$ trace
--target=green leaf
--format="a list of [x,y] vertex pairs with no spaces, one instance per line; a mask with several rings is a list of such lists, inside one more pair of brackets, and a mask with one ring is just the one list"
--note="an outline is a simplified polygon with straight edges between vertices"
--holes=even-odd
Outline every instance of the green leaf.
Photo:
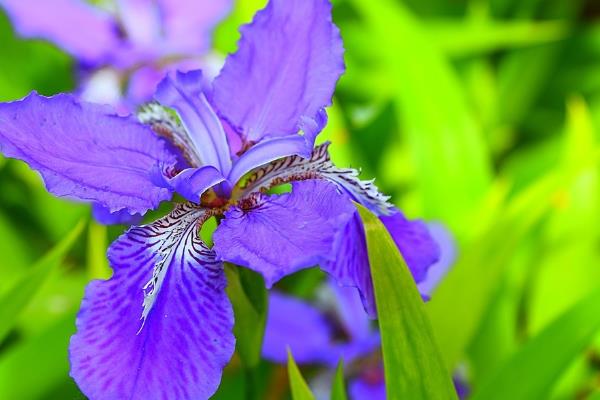
[[292,396],[292,400],[314,400],[315,398],[303,377],[302,376],[293,358],[291,351],[288,348],[288,372]]
[[[353,0],[352,3],[367,24],[363,32],[378,53],[377,65],[384,66],[383,74],[374,74],[383,77],[382,86],[394,98],[400,121],[400,131],[407,141],[415,170],[413,185],[418,187],[416,193],[423,208],[421,216],[444,220],[458,233],[465,229],[465,220],[484,195],[489,187],[491,174],[491,164],[481,131],[475,121],[456,73],[439,48],[435,46],[427,30],[402,3],[385,0],[370,2],[362,0]],[[376,96],[381,87],[377,86],[365,95]],[[395,170],[402,169],[399,164]]]
[[227,292],[232,303],[235,316],[234,333],[236,337],[236,347],[239,355],[246,368],[253,368],[258,365],[260,358],[268,305],[268,297],[264,282],[260,275],[250,270],[226,263],[226,273],[228,281]]
[[462,20],[434,21],[427,24],[427,29],[431,34],[433,39],[443,52],[452,57],[461,57],[475,55],[486,52],[491,52],[507,48],[515,48],[532,46],[550,42],[554,42],[566,38],[568,31],[568,25],[561,21],[550,21],[546,22],[528,21],[487,21],[467,23]]
[[346,388],[345,386],[343,364],[343,362],[340,358],[333,381],[332,386],[331,400],[347,400]]
[[356,205],[364,224],[381,334],[387,396],[391,399],[456,399],[456,394],[451,378],[440,354],[420,295],[414,281],[393,240],[382,222],[364,207]]
[[483,232],[461,249],[459,259],[435,292],[427,305],[427,310],[448,368],[454,368],[460,360],[478,327],[501,279],[504,269],[516,252],[518,246],[548,212],[554,195],[561,186],[563,176],[556,174],[550,174],[537,182],[507,204],[497,205],[494,213]]
[[60,263],[79,236],[84,228],[85,222],[82,220],[73,228],[71,232],[48,253],[31,268],[9,289],[0,296],[0,343],[13,327],[20,314],[40,289],[50,274]]
[[107,279],[111,276],[112,272],[109,266],[107,256],[107,227],[92,220],[89,225],[88,231],[87,262],[88,272],[91,279]]
[[583,350],[593,339],[600,329],[600,287],[565,313],[552,323],[538,335],[525,344],[501,369],[488,380],[480,385],[471,399],[476,400],[492,400],[499,399],[523,400],[547,398],[557,380]]
[[0,399],[38,400],[45,397],[51,391],[68,379],[69,364],[68,359],[68,350],[69,338],[75,331],[74,321],[77,312],[73,311],[42,333],[25,341],[21,342],[4,352],[0,358]]

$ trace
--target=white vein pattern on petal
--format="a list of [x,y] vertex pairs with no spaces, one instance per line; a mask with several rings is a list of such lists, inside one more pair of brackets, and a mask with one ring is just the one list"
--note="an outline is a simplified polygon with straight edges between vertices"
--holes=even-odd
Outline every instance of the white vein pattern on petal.
[[202,162],[200,156],[194,149],[193,143],[186,129],[175,116],[170,113],[169,109],[155,102],[151,102],[142,106],[138,112],[137,117],[140,122],[149,126],[160,136],[164,137],[173,143],[176,147],[180,149],[188,162],[193,166],[201,166]]
[[379,215],[388,215],[392,213],[393,205],[388,201],[391,197],[380,193],[373,180],[359,180],[360,171],[350,168],[338,168],[331,162],[328,150],[329,143],[325,143],[315,148],[310,158],[303,158],[296,155],[283,158],[272,162],[253,171],[244,185],[243,197],[255,191],[267,190],[278,185],[295,181],[310,179],[326,179],[334,183],[354,199]]
[[176,204],[173,211],[166,216],[148,225],[131,228],[127,233],[128,240],[138,243],[145,243],[146,247],[145,252],[155,254],[153,262],[153,275],[143,288],[144,296],[142,307],[141,324],[138,334],[143,328],[145,322],[154,305],[170,265],[177,259],[183,259],[190,256],[204,266],[218,265],[214,253],[200,240],[198,232],[201,225],[210,215],[210,210],[204,209],[189,203]]

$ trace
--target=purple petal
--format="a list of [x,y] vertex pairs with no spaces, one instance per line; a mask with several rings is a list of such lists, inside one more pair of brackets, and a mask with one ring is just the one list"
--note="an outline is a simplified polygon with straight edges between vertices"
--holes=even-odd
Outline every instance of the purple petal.
[[153,66],[148,65],[140,68],[131,74],[128,84],[127,91],[127,98],[131,104],[137,105],[151,100],[156,90],[158,85],[165,75],[164,71],[160,70]]
[[344,327],[354,341],[358,341],[368,338],[373,335],[373,329],[371,325],[372,321],[365,312],[359,291],[353,287],[343,287],[337,284],[330,278],[331,282],[329,286],[332,290],[335,296],[337,308],[337,313]]
[[453,237],[446,227],[437,223],[428,223],[427,226],[428,230],[434,241],[438,244],[440,251],[440,255],[439,260],[428,269],[425,279],[418,284],[419,292],[430,297],[440,282],[446,275],[453,265],[456,258],[456,245]]
[[28,37],[47,39],[83,61],[94,63],[100,62],[118,43],[117,30],[114,22],[109,14],[87,4],[80,0],[55,0],[51,1],[29,0],[0,0],[0,6],[6,10],[19,34]]
[[[233,324],[232,309],[225,292],[226,282],[222,264],[214,260],[214,254],[197,238],[197,223],[203,211],[186,205],[180,205],[170,215],[147,226],[132,228],[112,245],[109,251],[109,259],[115,273],[109,281],[94,281],[88,286],[77,320],[77,333],[72,337],[70,346],[71,374],[85,395],[93,399],[207,399],[214,393],[220,382],[222,370],[233,353],[235,340],[231,332]],[[145,316],[143,328],[140,314]]]
[[0,150],[6,156],[22,160],[41,173],[48,191],[58,196],[98,203],[112,212],[125,209],[131,214],[143,214],[149,209],[156,208],[160,202],[172,198],[169,190],[155,186],[150,176],[155,164],[171,165],[176,161],[174,155],[167,151],[162,140],[149,129],[130,118],[125,118],[110,114],[110,109],[89,103],[79,103],[71,95],[59,95],[48,98],[33,93],[21,101],[0,104]]
[[307,128],[307,141],[313,140],[323,121],[323,108],[330,105],[336,82],[344,70],[342,41],[331,17],[331,3],[327,0],[271,0],[265,9],[257,13],[252,23],[241,28],[242,37],[236,53],[229,56],[221,73],[214,82],[213,102],[219,112],[238,132],[246,143],[258,142],[265,137],[297,134],[301,128]]
[[[244,193],[249,193],[260,190],[267,190],[280,183],[308,179],[322,178],[334,183],[354,200],[364,205],[378,215],[386,215],[394,212],[394,208],[388,201],[389,197],[380,193],[372,181],[364,181],[359,179],[359,171],[349,168],[338,168],[331,162],[328,150],[329,142],[313,148],[310,154],[295,153],[298,155],[292,155],[282,159],[278,159],[255,170],[248,180],[244,188]],[[268,143],[287,140],[291,142],[299,137],[289,137],[268,140],[260,143],[249,150],[244,156],[249,157],[252,152],[257,153],[257,159],[262,157],[263,165],[268,160],[267,156],[271,153],[284,154],[278,148],[274,148],[270,151],[260,151],[262,146],[267,146]],[[233,172],[238,176],[237,169],[246,161],[241,159],[234,166]],[[289,155],[296,149],[289,145]],[[261,165],[256,161],[253,165]]]
[[241,177],[253,169],[281,158],[293,155],[297,155],[305,157],[310,157],[310,152],[306,153],[306,144],[303,138],[299,136],[294,136],[290,137],[284,137],[268,139],[252,147],[239,158],[234,165],[229,176],[229,181],[233,184],[237,183]]
[[117,0],[117,7],[119,18],[123,26],[128,39],[137,46],[150,46],[158,41],[161,36],[161,11],[158,5],[155,1],[141,0]]
[[94,218],[100,223],[104,225],[110,225],[119,224],[132,225],[141,223],[142,219],[142,215],[138,214],[131,215],[127,210],[121,210],[114,213],[110,213],[108,209],[98,204],[94,204],[92,208],[92,213]]
[[331,354],[333,333],[330,324],[322,313],[304,301],[272,291],[269,295],[269,307],[262,352],[263,357],[271,361],[283,364],[287,362],[287,349],[290,348],[296,361],[301,364],[312,363],[329,364],[337,362],[335,356]]
[[[332,260],[322,265],[323,269],[334,277],[339,285],[358,287],[365,309],[370,316],[375,317],[376,313],[375,299],[364,230],[359,214],[355,213],[350,221],[345,227],[336,252],[337,256]],[[430,234],[425,224],[420,221],[409,221],[396,209],[396,213],[390,216],[381,216],[380,218],[388,230],[407,264],[417,284],[425,278],[427,271],[439,258],[439,247]]]
[[232,0],[207,0],[203,1],[193,0],[160,0],[162,15],[162,28],[164,36],[173,52],[190,52],[197,53],[208,49],[211,41],[211,32],[218,22],[225,17],[232,7]]
[[292,193],[269,196],[258,194],[226,212],[225,218],[214,234],[214,248],[220,259],[250,268],[262,274],[269,287],[282,277],[304,268],[311,267],[330,259],[339,230],[338,226],[343,226],[354,211],[353,205],[343,195],[339,193],[334,185],[324,181],[310,180],[294,183]]
[[168,179],[163,177],[165,184],[188,200],[199,204],[201,195],[208,189],[219,183],[224,181],[225,179],[217,169],[211,166],[206,166],[199,168],[189,168],[182,171],[173,178]]
[[358,288],[362,299],[363,305],[368,314],[372,317],[376,316],[375,300],[364,231],[360,217],[358,213],[354,213],[351,219],[345,226],[341,235],[341,240],[338,245],[335,258],[323,264],[322,269],[328,273],[334,278],[338,285],[354,287]]
[[228,175],[231,168],[231,161],[226,136],[219,119],[213,111],[204,94],[202,71],[193,71],[185,73],[177,72],[175,76],[169,75],[159,84],[155,99],[164,105],[174,108],[178,112],[187,131],[190,139],[203,165],[208,165],[217,168],[224,176]]
[[352,400],[386,400],[386,393],[383,371],[381,378],[377,377],[366,377],[362,376],[350,382],[349,387],[349,395]]
[[396,213],[389,216],[380,216],[381,220],[388,230],[399,249],[405,261],[409,267],[416,282],[421,282],[425,279],[428,269],[440,259],[440,248],[430,233],[426,224],[420,220],[408,221],[401,212],[397,211]]

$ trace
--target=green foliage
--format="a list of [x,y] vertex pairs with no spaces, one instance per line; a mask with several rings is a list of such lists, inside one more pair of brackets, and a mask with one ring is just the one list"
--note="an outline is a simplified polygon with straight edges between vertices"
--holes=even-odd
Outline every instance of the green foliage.
[[336,369],[336,371],[333,379],[332,386],[331,400],[347,400],[346,388],[344,378],[343,360],[340,360]]
[[315,398],[303,377],[294,360],[292,355],[291,350],[288,349],[288,372],[291,392],[292,396],[292,400],[314,400]]
[[450,376],[439,351],[427,316],[423,302],[412,277],[395,244],[381,221],[364,207],[356,205],[364,223],[378,314],[379,327],[381,332],[387,396],[391,399],[455,399],[456,395]]
[[1,343],[12,328],[13,328],[20,314],[39,290],[51,273],[58,265],[75,242],[83,230],[84,225],[84,221],[80,221],[72,231],[45,256],[26,272],[23,275],[10,289],[0,295],[0,341]]
[[233,306],[235,317],[234,333],[236,337],[236,343],[237,351],[246,368],[254,368],[258,365],[260,358],[264,328],[267,314],[268,299],[264,281],[261,276],[250,270],[227,264],[226,271],[228,282],[227,291]]
[[[507,399],[522,400],[547,398],[555,382],[567,368],[570,364],[600,330],[600,288],[569,310],[526,344],[504,365],[487,381],[483,382],[473,396],[473,400],[484,400]],[[538,360],[545,360],[541,364]]]
[[[453,398],[450,376],[458,366],[477,399],[598,398],[597,376],[600,263],[600,148],[600,25],[594,0],[474,0],[454,2],[439,0],[333,0],[334,19],[345,41],[347,72],[338,85],[328,125],[318,140],[332,140],[332,158],[341,166],[363,167],[365,178],[378,177],[377,185],[410,217],[438,221],[449,227],[457,240],[458,260],[427,303],[423,306],[401,258],[377,220],[363,210],[374,269],[374,279],[382,333],[389,398]],[[22,162],[0,158],[0,399],[84,399],[68,375],[67,347],[84,287],[90,279],[110,277],[105,249],[124,229],[89,223],[86,240],[76,240],[84,226],[75,224],[88,216],[90,208],[48,195],[39,177]],[[246,398],[276,400],[314,398],[290,355],[289,383],[284,368],[265,363],[260,357],[268,305],[263,280],[251,271],[227,265],[228,289],[236,317],[237,353],[226,370],[217,399],[228,400]],[[20,39],[0,10],[0,101],[14,100],[34,90],[47,95],[74,89],[77,78],[76,62],[49,42]],[[223,56],[236,48],[239,24],[248,22],[267,0],[236,0],[232,12],[216,29],[213,39],[216,54]],[[324,278],[318,270],[307,270],[278,282],[278,290],[313,301]],[[362,373],[360,361],[339,365],[331,385],[333,399],[346,399],[345,389]],[[217,222],[214,218],[202,228],[202,238],[209,244]],[[303,371],[309,382],[320,377],[323,369],[313,365]],[[164,206],[149,219],[169,208]]]

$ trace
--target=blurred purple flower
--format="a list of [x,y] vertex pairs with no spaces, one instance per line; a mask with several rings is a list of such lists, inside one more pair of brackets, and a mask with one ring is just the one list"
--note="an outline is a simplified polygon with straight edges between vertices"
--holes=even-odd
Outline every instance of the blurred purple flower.
[[[232,0],[117,0],[104,8],[92,5],[84,0],[0,0],[0,5],[7,13],[20,35],[49,40],[74,57],[79,63],[82,82],[80,93],[85,100],[122,106],[124,110],[139,103],[150,99],[158,83],[167,69],[191,70],[206,66],[209,61],[205,56],[210,49],[212,28],[231,10]],[[122,89],[125,85],[125,100],[122,96]]]
[[[314,306],[304,301],[273,291],[269,298],[269,311],[262,351],[263,357],[277,363],[287,363],[287,348],[291,350],[295,360],[300,364],[315,364],[324,366],[328,369],[314,380],[313,385],[318,398],[329,399],[331,377],[339,360],[343,360],[348,382],[349,395],[352,400],[374,400],[386,398],[383,365],[380,350],[381,341],[379,332],[372,324],[363,307],[358,291],[351,287],[342,287],[331,281],[319,289],[316,302]],[[453,240],[447,230],[439,224],[429,224],[426,229],[431,230],[442,250],[439,260],[425,273],[426,277],[418,287],[424,299],[429,297],[436,286],[452,266],[455,258],[455,248]],[[466,387],[462,381],[456,384],[458,394],[463,398]],[[413,278],[417,276],[413,271]]]
[[[46,98],[33,93],[21,101],[0,104],[0,148],[4,155],[25,161],[42,175],[48,190],[55,195],[94,204],[96,215],[108,221],[141,216],[178,193],[188,202],[176,204],[170,214],[147,225],[131,228],[112,245],[107,254],[115,275],[107,281],[93,281],[86,290],[70,347],[71,373],[83,392],[92,399],[205,399],[212,395],[219,385],[222,370],[234,351],[233,314],[225,289],[224,260],[249,268],[263,275],[268,286],[299,269],[319,265],[344,285],[358,287],[368,312],[375,314],[370,273],[363,229],[351,200],[360,202],[379,215],[393,236],[418,281],[424,279],[427,269],[439,258],[439,247],[421,222],[407,220],[370,181],[360,181],[356,170],[336,168],[329,159],[327,144],[314,148],[314,140],[326,123],[325,107],[330,105],[336,82],[344,70],[342,41],[332,20],[329,0],[271,0],[265,9],[257,13],[252,23],[243,27],[238,51],[227,59],[218,77],[212,83],[199,71],[168,75],[158,86],[154,102],[144,106],[136,119],[115,115],[110,107],[81,102],[66,94]],[[215,246],[210,250],[199,238],[199,228],[210,216],[224,217],[213,236]],[[70,45],[90,59],[119,56],[88,44],[84,34]],[[267,190],[283,183],[292,183],[292,193],[268,195]],[[131,35],[143,37],[148,31],[137,26]],[[362,351],[353,345],[343,350],[349,354]],[[110,24],[106,16],[88,23]],[[78,7],[87,14],[91,9],[81,3]]]

